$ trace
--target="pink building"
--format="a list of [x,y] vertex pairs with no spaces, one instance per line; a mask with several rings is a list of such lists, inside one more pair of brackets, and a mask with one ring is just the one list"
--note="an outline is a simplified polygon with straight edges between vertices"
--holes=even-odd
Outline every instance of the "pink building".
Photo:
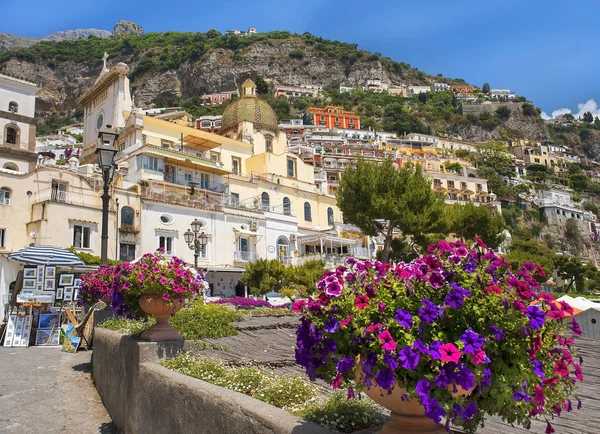
[[201,96],[202,105],[219,105],[228,103],[231,99],[233,95],[239,96],[238,90],[234,91],[222,92],[219,93],[205,94]]

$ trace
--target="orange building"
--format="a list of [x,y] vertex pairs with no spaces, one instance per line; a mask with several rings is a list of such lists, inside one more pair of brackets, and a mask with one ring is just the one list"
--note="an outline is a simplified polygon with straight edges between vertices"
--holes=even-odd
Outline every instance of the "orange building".
[[456,85],[451,87],[451,91],[455,94],[469,94],[473,93],[476,89],[476,87],[475,86],[465,85]]
[[313,124],[315,125],[330,128],[355,129],[360,130],[360,117],[353,112],[344,110],[343,107],[337,106],[326,106],[325,108],[317,107],[309,107],[306,111],[312,116]]

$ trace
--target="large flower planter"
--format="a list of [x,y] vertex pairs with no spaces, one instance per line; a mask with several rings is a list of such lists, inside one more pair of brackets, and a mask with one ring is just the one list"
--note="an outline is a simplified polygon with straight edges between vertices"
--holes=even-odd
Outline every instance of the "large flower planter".
[[176,302],[172,305],[165,302],[159,294],[145,294],[140,297],[139,302],[140,308],[145,312],[156,317],[156,324],[141,334],[141,340],[153,341],[184,340],[183,336],[172,326],[168,322],[169,318],[183,307],[183,302]]
[[[406,394],[406,390],[396,385],[393,389],[391,394],[376,385],[368,389],[363,390],[364,393],[380,405],[385,408],[391,411],[391,421],[385,424],[379,432],[379,434],[439,434],[446,433],[443,425],[437,424],[425,415],[425,408],[416,400],[402,400],[402,396]],[[361,365],[357,362],[356,367],[356,376],[358,382],[363,375]]]

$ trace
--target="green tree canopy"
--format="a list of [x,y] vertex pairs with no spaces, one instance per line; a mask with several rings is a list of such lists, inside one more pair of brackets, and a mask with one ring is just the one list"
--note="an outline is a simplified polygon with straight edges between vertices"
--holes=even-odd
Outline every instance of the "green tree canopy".
[[383,261],[387,261],[395,229],[400,230],[405,236],[410,235],[415,243],[422,246],[427,242],[427,234],[447,231],[444,215],[444,203],[442,197],[432,191],[429,179],[424,176],[420,166],[406,165],[398,170],[390,159],[378,164],[360,159],[356,166],[346,169],[341,179],[337,195],[337,204],[347,221],[359,227],[365,234],[373,236],[383,234],[384,242]]
[[497,248],[504,239],[503,230],[505,226],[505,222],[501,214],[494,214],[486,207],[482,206],[478,207],[471,203],[464,205],[452,205],[447,207],[448,211],[447,213],[451,232],[464,241],[473,239],[479,237],[490,247]]
[[277,260],[257,259],[259,260],[249,263],[240,279],[243,284],[248,286],[252,294],[257,295],[263,295],[273,291],[277,291],[282,288],[285,275],[285,265]]
[[485,94],[489,94],[490,92],[490,86],[487,82],[483,84],[482,88],[482,92]]

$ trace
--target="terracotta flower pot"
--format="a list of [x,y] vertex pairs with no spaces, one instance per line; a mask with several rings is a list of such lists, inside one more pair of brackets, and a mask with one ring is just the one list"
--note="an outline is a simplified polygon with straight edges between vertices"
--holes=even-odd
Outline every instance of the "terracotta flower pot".
[[[436,423],[425,415],[425,410],[418,400],[410,400],[403,401],[402,396],[408,392],[405,389],[396,385],[392,390],[391,394],[375,385],[369,389],[363,390],[364,393],[380,405],[385,408],[391,411],[391,421],[385,424],[379,432],[379,434],[441,434],[446,433],[444,426]],[[362,367],[357,358],[356,369],[356,379],[358,383],[363,375]],[[457,392],[452,394],[455,396],[462,396],[470,394],[472,390],[466,391],[457,385]]]
[[168,322],[169,318],[183,307],[183,302],[176,302],[173,306],[164,301],[160,295],[156,294],[146,294],[141,296],[138,302],[141,309],[145,312],[156,317],[156,324],[141,334],[141,340],[152,341],[183,340],[183,336],[172,326]]

